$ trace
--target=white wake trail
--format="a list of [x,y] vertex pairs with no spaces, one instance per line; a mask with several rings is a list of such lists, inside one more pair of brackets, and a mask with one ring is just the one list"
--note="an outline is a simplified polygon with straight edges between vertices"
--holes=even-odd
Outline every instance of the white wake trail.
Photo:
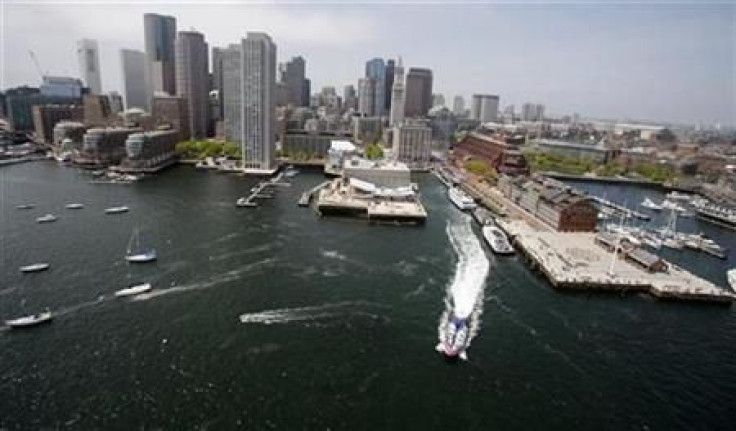
[[489,272],[489,262],[478,238],[472,230],[470,217],[464,217],[460,220],[452,219],[445,230],[458,257],[455,273],[449,291],[453,299],[455,313],[458,317],[465,318],[469,317],[473,311],[484,287],[485,280]]

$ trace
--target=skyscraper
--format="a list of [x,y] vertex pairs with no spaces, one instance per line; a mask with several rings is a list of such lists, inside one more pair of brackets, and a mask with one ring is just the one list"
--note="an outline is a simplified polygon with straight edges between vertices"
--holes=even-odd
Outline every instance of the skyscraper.
[[359,80],[358,87],[358,111],[365,116],[371,117],[375,115],[375,81],[370,78],[363,78]]
[[352,85],[348,85],[344,87],[343,96],[344,106],[345,110],[353,109],[354,111],[358,111],[358,100],[355,87]]
[[120,54],[122,67],[123,89],[125,104],[128,109],[135,107],[150,111],[150,105],[151,101],[147,94],[146,73],[146,58],[143,52],[135,50],[121,49]]
[[405,117],[411,117],[426,116],[432,104],[432,70],[424,68],[410,68],[406,80],[405,113]]
[[214,110],[213,117],[217,120],[223,119],[223,99],[224,95],[223,88],[223,56],[224,48],[214,47],[212,49],[212,86],[211,90],[214,90],[218,92],[218,108]]
[[365,77],[372,80],[374,84],[372,105],[373,109],[372,113],[367,114],[373,116],[381,116],[385,114],[386,71],[386,67],[383,58],[374,58],[366,63],[365,73]]
[[275,127],[276,66],[276,46],[267,34],[259,32],[248,32],[246,38],[241,40],[240,45],[231,45],[225,53],[224,65],[224,91],[225,127],[226,137],[240,143],[243,157],[243,168],[246,173],[262,174],[272,172],[275,168]]
[[393,86],[395,71],[395,62],[392,58],[387,61],[385,72],[385,97],[384,95],[385,103],[385,113],[391,113],[392,96]]
[[305,61],[303,57],[298,56],[291,59],[291,60],[283,65],[281,80],[286,84],[287,90],[287,103],[293,104],[295,106],[309,106],[309,96],[305,89],[306,82],[305,73]]
[[207,135],[209,115],[209,106],[208,57],[208,47],[202,34],[194,31],[183,31],[178,33],[176,41],[176,69],[176,87],[178,96],[185,98],[187,105],[187,109],[189,130],[192,138],[203,138]]
[[240,142],[242,138],[242,107],[241,94],[242,90],[241,79],[242,74],[241,69],[242,58],[241,51],[241,45],[237,44],[232,44],[227,48],[222,50],[223,72],[223,90],[222,99],[223,107],[224,133],[227,140],[236,142]]
[[395,67],[395,74],[393,79],[390,116],[390,126],[399,126],[404,120],[405,99],[404,76],[404,71],[401,58],[399,58],[398,63]]
[[171,16],[164,16],[147,12],[144,16],[144,33],[145,49],[147,60],[148,86],[148,97],[152,98],[154,92],[165,92],[171,95],[176,95],[175,53],[176,19]]
[[495,95],[481,94],[474,94],[472,97],[471,112],[471,119],[477,120],[482,123],[498,121],[499,96]]
[[461,116],[465,114],[465,102],[463,96],[459,95],[454,96],[453,105],[453,114],[457,116]]
[[77,51],[81,78],[92,94],[102,94],[101,77],[98,44],[96,40],[87,39],[83,39],[77,42]]

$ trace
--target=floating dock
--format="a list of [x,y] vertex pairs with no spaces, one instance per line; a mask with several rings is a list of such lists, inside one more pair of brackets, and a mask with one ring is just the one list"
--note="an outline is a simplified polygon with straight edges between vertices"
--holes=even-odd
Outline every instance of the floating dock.
[[613,253],[594,243],[595,233],[566,233],[535,230],[522,220],[497,220],[498,225],[512,238],[515,245],[529,261],[533,269],[538,269],[549,281],[554,289],[646,292],[657,298],[724,303],[731,304],[736,298],[736,294],[699,277],[669,262],[665,262],[669,269],[665,272],[652,272],[626,260],[616,257],[612,273],[610,271]]

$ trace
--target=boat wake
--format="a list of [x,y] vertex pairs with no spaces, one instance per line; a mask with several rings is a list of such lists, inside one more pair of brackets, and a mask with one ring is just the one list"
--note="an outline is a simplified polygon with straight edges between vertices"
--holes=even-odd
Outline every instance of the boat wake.
[[370,314],[358,311],[366,306],[383,307],[381,304],[372,303],[363,301],[345,301],[347,302],[330,303],[314,306],[275,309],[243,314],[239,317],[241,323],[248,324],[262,324],[266,325],[313,321],[341,317],[347,317],[353,315],[361,315],[365,316]]
[[463,215],[463,219],[452,219],[448,225],[446,230],[448,237],[457,257],[457,263],[452,282],[448,288],[445,300],[445,308],[439,320],[438,331],[439,342],[436,349],[449,357],[455,357],[466,358],[466,351],[472,340],[479,331],[483,306],[484,285],[490,266],[480,241],[472,230],[470,218]]

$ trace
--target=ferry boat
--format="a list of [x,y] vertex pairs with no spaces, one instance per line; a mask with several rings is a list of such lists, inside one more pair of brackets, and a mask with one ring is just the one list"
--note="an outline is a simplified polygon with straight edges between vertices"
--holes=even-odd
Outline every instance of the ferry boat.
[[470,210],[474,209],[478,206],[473,199],[468,194],[456,187],[448,188],[448,197],[455,206],[461,210]]
[[652,210],[659,211],[663,209],[662,205],[654,203],[651,199],[647,197],[644,200],[640,205],[644,207]]
[[117,297],[134,296],[151,290],[153,286],[149,283],[139,283],[141,284],[136,284],[117,291],[113,294]]
[[56,221],[58,218],[52,214],[47,214],[38,218],[35,220],[39,223],[47,223]]
[[513,254],[515,251],[509,242],[504,232],[498,227],[494,225],[485,225],[482,229],[483,237],[491,248],[494,253],[504,255]]
[[727,272],[727,277],[730,285],[732,289],[736,290],[736,268],[733,268]]
[[108,214],[115,214],[124,213],[129,211],[129,208],[126,206],[119,206],[115,207],[112,207],[105,209],[105,213]]
[[25,273],[38,272],[43,271],[49,269],[50,265],[47,263],[35,263],[37,264],[33,264],[20,267],[20,271]]
[[41,324],[46,323],[51,321],[53,317],[50,311],[47,310],[43,312],[14,319],[5,321],[6,325],[12,328],[24,328],[36,326]]
[[698,217],[707,221],[711,221],[729,228],[736,229],[736,211],[715,205],[709,204],[695,206],[695,210]]

